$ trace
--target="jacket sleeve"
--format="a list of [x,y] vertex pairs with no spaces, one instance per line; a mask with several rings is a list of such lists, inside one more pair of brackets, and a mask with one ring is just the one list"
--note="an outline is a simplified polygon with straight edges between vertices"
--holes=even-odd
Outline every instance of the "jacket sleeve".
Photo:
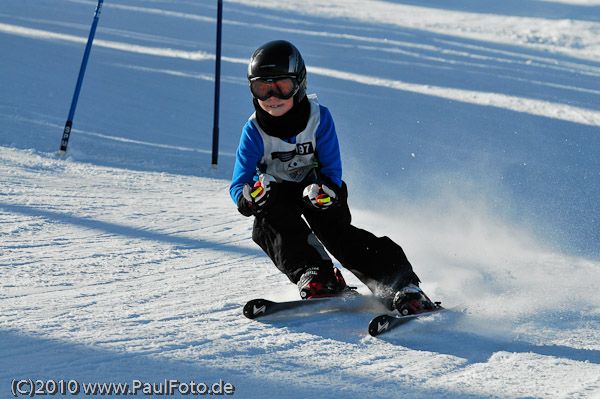
[[335,183],[338,187],[342,187],[342,165],[338,139],[333,119],[328,109],[320,104],[320,123],[317,129],[316,136],[316,147],[320,169],[320,173]]
[[251,121],[248,121],[243,129],[236,155],[236,160],[232,178],[232,182],[229,189],[232,200],[237,204],[242,192],[244,184],[252,184],[257,172],[257,166],[263,157],[264,151],[264,145],[259,133]]

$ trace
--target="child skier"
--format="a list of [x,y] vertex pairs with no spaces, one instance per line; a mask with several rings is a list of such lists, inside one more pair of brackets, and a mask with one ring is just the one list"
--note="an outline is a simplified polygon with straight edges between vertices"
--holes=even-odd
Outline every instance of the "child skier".
[[318,103],[316,96],[306,94],[306,69],[302,56],[295,46],[286,41],[279,40],[266,43],[255,51],[250,60],[247,74],[255,111],[243,128],[229,193],[243,216],[255,216],[252,237],[276,265],[298,287],[302,299],[353,294],[324,248],[361,281],[392,310],[396,309],[405,314],[432,309],[433,305],[418,287],[420,281],[400,246],[387,237],[376,237],[371,233],[353,226],[347,201],[348,191],[342,176],[342,168],[338,140],[332,117],[328,109]]

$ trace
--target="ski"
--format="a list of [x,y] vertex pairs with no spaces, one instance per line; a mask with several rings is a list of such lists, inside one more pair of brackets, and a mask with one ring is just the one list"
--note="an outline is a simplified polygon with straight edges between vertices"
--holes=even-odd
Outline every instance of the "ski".
[[371,320],[368,327],[368,331],[371,336],[377,336],[390,331],[397,327],[417,318],[424,317],[447,310],[440,306],[431,310],[417,314],[405,315],[382,314],[377,316]]
[[346,310],[351,309],[354,311],[358,311],[365,307],[381,306],[376,298],[370,295],[354,295],[350,296],[327,297],[302,300],[296,300],[280,302],[263,299],[253,299],[247,302],[243,308],[243,313],[246,318],[253,319],[289,310],[296,314],[307,311],[311,313],[315,313],[339,310]]
[[[385,310],[385,308],[378,298],[371,295],[356,295],[352,296],[328,297],[303,300],[295,300],[279,302],[260,298],[249,300],[243,308],[243,315],[249,319],[254,319],[276,314],[284,317],[286,310],[291,315],[296,316],[322,313],[335,311],[370,312],[377,313]],[[377,336],[390,331],[403,324],[420,317],[425,317],[437,313],[449,310],[436,303],[436,308],[420,313],[402,316],[398,314],[381,314],[373,318],[368,325],[368,331],[371,336]]]

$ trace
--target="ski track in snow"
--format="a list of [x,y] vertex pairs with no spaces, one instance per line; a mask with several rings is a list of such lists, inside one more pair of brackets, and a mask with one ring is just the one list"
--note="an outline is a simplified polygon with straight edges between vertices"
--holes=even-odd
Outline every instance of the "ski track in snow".
[[[521,112],[595,126],[600,126],[600,111],[532,99],[500,94],[408,83],[397,80],[385,79],[326,68],[308,66],[309,73],[325,76],[336,79],[344,80],[434,96],[468,103],[491,106]],[[93,45],[100,47],[136,53],[165,57],[180,58],[195,61],[201,61],[214,60],[214,54],[200,51],[188,51],[128,44],[114,41],[96,40]],[[79,43],[86,43],[87,38],[63,34],[58,34],[48,31],[4,24],[0,23],[0,32],[46,40],[58,40]],[[207,75],[197,74],[192,75],[174,71],[154,70],[150,68],[130,66],[123,66],[136,69],[203,79],[208,80],[215,80]],[[535,62],[553,69],[551,59],[512,61],[504,60],[498,57],[495,61],[529,65]],[[561,67],[561,69],[573,72],[581,68],[583,73],[600,76],[600,68],[591,68],[574,65],[576,69]],[[383,39],[376,40],[365,37],[353,37],[346,35],[336,35],[349,39],[355,39],[359,41],[376,42],[388,44],[395,44]],[[243,64],[247,64],[247,59],[223,57],[223,61]],[[475,55],[470,55],[467,50],[455,53],[462,57],[468,57],[479,58]],[[386,51],[407,52],[400,49],[384,50],[377,48],[372,48],[377,51]],[[429,46],[428,50],[440,53],[441,49]],[[586,90],[568,86],[561,86],[571,90]],[[412,45],[401,43],[397,43],[400,48]],[[313,32],[320,36],[331,36],[320,32]],[[591,90],[595,95],[599,91]],[[230,82],[237,80],[229,78]],[[369,47],[362,46],[363,50]]]
[[[443,208],[428,204],[408,204],[391,217],[378,210],[355,209],[355,224],[400,241],[422,278],[425,291],[448,306],[462,304],[459,311],[415,321],[377,339],[367,336],[366,325],[374,314],[346,312],[254,321],[243,319],[240,308],[249,298],[293,299],[298,292],[250,239],[252,220],[239,216],[228,195],[228,182],[239,126],[237,115],[231,115],[237,129],[233,139],[226,128],[221,170],[212,171],[197,164],[208,159],[209,146],[189,140],[174,126],[167,141],[142,116],[126,127],[112,122],[118,112],[109,104],[91,100],[95,114],[86,114],[86,94],[105,85],[88,75],[67,159],[56,157],[48,148],[57,146],[62,125],[53,108],[28,108],[34,101],[24,92],[1,101],[0,207],[0,397],[8,397],[13,378],[78,380],[82,382],[160,382],[168,378],[212,384],[222,379],[236,386],[234,397],[423,398],[600,398],[600,322],[598,260],[557,253],[522,230],[491,214],[487,207],[479,209],[448,201]],[[398,80],[394,69],[408,64],[391,58],[388,70],[371,75],[358,64],[343,70],[317,62],[309,66],[310,75],[373,89],[378,87],[511,111],[591,127],[600,127],[597,85],[576,83],[573,74],[591,82],[600,75],[597,20],[558,20],[452,11],[380,1],[262,1],[232,0],[225,25],[238,32],[318,38],[326,48],[343,47],[363,53],[408,57],[417,65],[471,69],[475,73],[539,88],[538,97],[495,87],[488,91]],[[212,83],[214,54],[204,37],[196,41],[189,32],[172,36],[156,31],[110,22],[118,15],[151,16],[167,25],[204,24],[214,30],[214,6],[192,1],[106,2],[93,52],[100,65],[130,84],[129,74],[135,73],[140,94],[137,102],[124,93],[109,96],[120,108],[143,114],[137,107],[151,107],[154,85],[169,87],[185,81],[177,95],[159,100],[159,120],[169,126],[211,103],[187,104],[196,98],[182,95],[191,82]],[[0,11],[0,41],[21,43],[20,57],[59,49],[79,61],[94,0],[65,0],[59,4],[79,17],[65,20],[42,15],[13,0]],[[233,40],[226,55],[223,81],[241,92],[247,85],[243,75],[249,46]],[[412,37],[381,38],[376,23],[449,35],[422,42]],[[46,82],[58,79],[71,91],[75,69],[61,77],[51,62],[29,67]],[[563,1],[554,3],[598,7],[597,0]],[[537,51],[525,52],[484,43],[526,46]],[[346,281],[366,292],[355,277],[345,272]],[[543,71],[543,76],[513,70]],[[349,94],[354,87],[331,90]],[[263,11],[286,11],[285,17]],[[356,22],[350,33],[339,33]],[[261,24],[258,15],[273,24]],[[556,93],[568,93],[568,102]],[[226,108],[234,97],[225,97]]]

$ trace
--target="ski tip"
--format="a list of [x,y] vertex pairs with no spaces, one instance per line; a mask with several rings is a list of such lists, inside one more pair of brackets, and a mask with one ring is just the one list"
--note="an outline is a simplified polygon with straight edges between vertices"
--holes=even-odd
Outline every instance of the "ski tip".
[[368,331],[371,336],[377,336],[388,331],[390,327],[390,322],[393,316],[385,315],[379,315],[371,320],[368,327]]
[[438,305],[436,308],[419,313],[406,315],[394,314],[385,314],[377,316],[370,321],[368,329],[370,335],[375,336],[385,333],[405,323],[420,317],[428,316],[438,312],[448,310]]
[[254,299],[247,302],[243,308],[243,312],[244,316],[250,319],[253,319],[265,314],[267,312],[268,306],[273,302],[263,299]]

